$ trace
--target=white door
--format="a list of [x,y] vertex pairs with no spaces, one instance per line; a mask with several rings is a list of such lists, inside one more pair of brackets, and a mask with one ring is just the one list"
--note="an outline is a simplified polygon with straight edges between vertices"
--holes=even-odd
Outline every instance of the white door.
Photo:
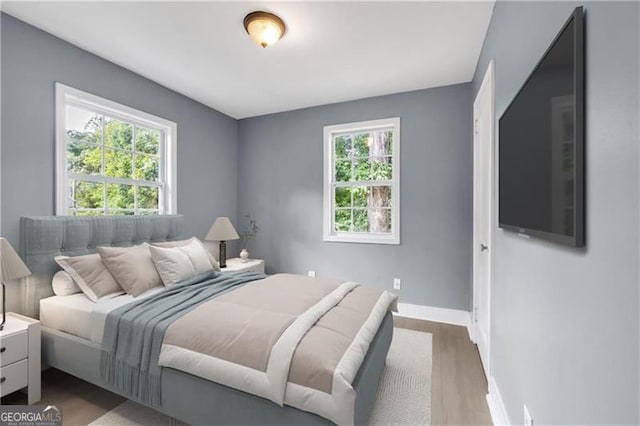
[[473,105],[474,125],[474,215],[473,280],[474,309],[472,313],[474,341],[477,345],[486,376],[490,378],[490,298],[493,239],[493,173],[494,81],[494,66],[491,60]]

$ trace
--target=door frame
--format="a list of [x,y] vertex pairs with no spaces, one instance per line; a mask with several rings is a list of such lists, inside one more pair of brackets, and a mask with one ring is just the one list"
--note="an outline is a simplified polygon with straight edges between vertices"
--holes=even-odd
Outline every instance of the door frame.
[[485,90],[489,90],[489,105],[482,106],[489,109],[490,120],[489,133],[490,148],[489,161],[490,176],[489,191],[489,219],[488,254],[489,258],[488,263],[487,301],[486,313],[488,320],[487,343],[487,365],[481,362],[487,378],[491,377],[491,290],[493,281],[494,261],[494,237],[496,221],[495,217],[496,185],[495,122],[495,73],[494,60],[491,58],[480,87],[473,102],[473,142],[474,152],[473,159],[474,163],[473,176],[473,246],[472,250],[473,262],[473,305],[471,315],[472,340],[477,343],[478,328],[477,309],[479,304],[478,295],[479,284],[477,263],[480,252],[478,248],[481,242],[478,236],[478,223],[481,215],[476,210],[476,198],[477,192],[476,185],[478,181],[476,176],[478,159],[476,123],[476,104],[480,101],[479,97]]

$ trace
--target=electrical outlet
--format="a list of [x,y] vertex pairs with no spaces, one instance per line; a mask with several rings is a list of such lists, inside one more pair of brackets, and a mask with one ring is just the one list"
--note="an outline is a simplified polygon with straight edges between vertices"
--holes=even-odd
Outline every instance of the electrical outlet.
[[526,405],[524,405],[524,426],[532,426],[534,425],[533,418],[532,418]]
[[308,272],[308,276],[311,277],[316,277],[316,272],[312,270],[309,270]]
[[401,280],[398,278],[394,278],[393,283],[393,289],[396,290],[401,290]]

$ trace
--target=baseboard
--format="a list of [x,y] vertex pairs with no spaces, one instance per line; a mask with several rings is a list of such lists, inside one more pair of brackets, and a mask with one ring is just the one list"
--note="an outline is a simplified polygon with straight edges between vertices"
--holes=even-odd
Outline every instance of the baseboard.
[[419,305],[404,303],[398,303],[398,311],[397,315],[403,317],[412,318],[455,325],[467,327],[469,329],[471,323],[470,320],[470,312],[466,311]]
[[492,420],[495,426],[504,425],[511,425],[505,406],[498,388],[494,378],[492,375],[489,379],[489,392],[486,397]]

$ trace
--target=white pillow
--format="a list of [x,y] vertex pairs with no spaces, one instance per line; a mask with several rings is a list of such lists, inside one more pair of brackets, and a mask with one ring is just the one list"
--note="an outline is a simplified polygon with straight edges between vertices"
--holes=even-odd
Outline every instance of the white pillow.
[[190,243],[179,247],[168,248],[149,246],[152,259],[165,286],[170,286],[185,280],[213,271],[213,267],[210,262],[207,252],[199,242],[194,240]]
[[209,261],[211,265],[215,271],[220,271],[219,264],[217,260],[213,255],[204,245],[197,237],[193,237],[185,240],[174,241],[156,242],[150,244],[157,247],[170,248],[177,247],[186,245],[194,241],[198,242],[203,248],[207,254]]
[[59,296],[65,296],[74,294],[82,292],[81,288],[77,284],[69,274],[65,271],[58,271],[53,277],[52,281],[52,285],[54,293]]

